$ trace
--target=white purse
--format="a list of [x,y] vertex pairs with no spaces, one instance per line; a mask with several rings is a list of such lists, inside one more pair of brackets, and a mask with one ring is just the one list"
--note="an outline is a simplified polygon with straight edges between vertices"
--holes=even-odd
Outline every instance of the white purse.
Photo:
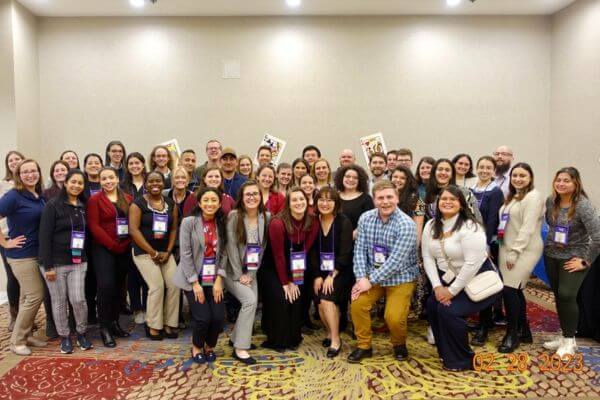
[[[479,302],[502,291],[504,286],[503,282],[497,270],[492,261],[488,257],[484,262],[480,269],[484,269],[488,264],[491,269],[480,272],[469,281],[463,289],[471,301],[475,302]],[[443,237],[440,241],[441,250],[447,265],[454,275],[454,277],[458,275],[445,251]]]

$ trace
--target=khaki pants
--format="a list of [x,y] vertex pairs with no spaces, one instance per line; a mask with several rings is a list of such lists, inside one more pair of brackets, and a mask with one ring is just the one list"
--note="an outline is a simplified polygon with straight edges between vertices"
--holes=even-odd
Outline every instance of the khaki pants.
[[416,286],[416,282],[408,282],[396,286],[384,287],[375,284],[370,290],[360,295],[351,305],[351,311],[352,319],[357,340],[357,347],[363,349],[370,349],[372,336],[370,311],[373,305],[384,295],[386,296],[386,302],[384,318],[390,331],[392,344],[395,346],[405,344],[407,335],[407,319],[409,311],[412,294]]
[[160,266],[154,263],[148,254],[147,254],[132,257],[136,265],[148,287],[148,291],[146,315],[146,322],[149,327],[156,330],[162,330],[165,325],[174,328],[178,327],[180,289],[173,284],[173,278],[176,268],[176,264],[173,256],[171,255],[166,263]]
[[14,259],[9,258],[8,260],[12,268],[12,270],[20,286],[20,291],[19,308],[11,338],[11,344],[15,346],[22,345],[26,345],[28,336],[30,336],[34,321],[43,298],[44,292],[43,282],[36,258]]

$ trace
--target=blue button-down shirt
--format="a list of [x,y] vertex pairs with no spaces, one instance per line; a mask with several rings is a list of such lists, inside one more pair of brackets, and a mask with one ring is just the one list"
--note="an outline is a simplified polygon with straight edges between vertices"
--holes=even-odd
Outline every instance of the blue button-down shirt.
[[[358,222],[357,235],[354,251],[354,272],[357,279],[368,277],[371,283],[383,286],[394,286],[416,280],[419,273],[417,258],[417,244],[416,225],[410,217],[398,209],[393,212],[385,223],[380,217],[377,208],[363,213]],[[375,267],[373,245],[383,246],[387,247],[387,256],[385,262],[378,267]]]

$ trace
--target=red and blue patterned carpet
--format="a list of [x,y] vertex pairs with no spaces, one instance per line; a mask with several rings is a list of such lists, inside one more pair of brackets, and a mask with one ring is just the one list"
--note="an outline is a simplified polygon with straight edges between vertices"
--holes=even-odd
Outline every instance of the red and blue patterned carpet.
[[[476,349],[481,354],[482,368],[486,371],[457,373],[442,370],[435,349],[424,340],[426,328],[425,322],[414,319],[410,321],[408,346],[411,356],[410,362],[398,363],[391,359],[392,350],[386,334],[377,334],[374,341],[375,356],[361,365],[352,365],[344,361],[354,343],[349,335],[343,334],[343,351],[337,359],[328,360],[321,345],[322,331],[306,336],[298,351],[281,354],[260,348],[254,352],[260,362],[253,366],[245,366],[232,359],[226,335],[222,335],[218,348],[220,356],[212,365],[195,365],[189,358],[190,330],[178,339],[154,342],[144,337],[142,327],[129,324],[133,331],[131,338],[119,340],[117,349],[104,349],[95,330],[91,336],[96,348],[86,352],[76,349],[72,355],[61,355],[58,350],[58,340],[51,341],[45,349],[35,349],[31,357],[14,356],[9,350],[9,334],[6,329],[8,312],[6,305],[0,307],[0,399],[76,399],[87,400],[110,399],[397,399],[554,398],[600,398],[600,344],[587,340],[579,340],[582,357],[560,365],[542,350],[541,343],[558,330],[558,321],[554,312],[551,294],[540,286],[530,285],[527,290],[534,343],[521,346],[513,358],[493,352],[504,334],[500,328],[494,331],[486,348]],[[43,316],[41,311],[36,324],[43,326]],[[259,333],[253,343],[260,344],[263,338]]]

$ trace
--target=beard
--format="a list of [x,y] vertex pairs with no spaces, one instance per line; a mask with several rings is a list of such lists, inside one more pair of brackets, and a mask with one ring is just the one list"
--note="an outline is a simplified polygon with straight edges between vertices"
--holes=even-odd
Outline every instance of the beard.
[[496,168],[496,175],[503,175],[509,170],[511,166],[510,163],[506,163],[508,164],[497,165]]

